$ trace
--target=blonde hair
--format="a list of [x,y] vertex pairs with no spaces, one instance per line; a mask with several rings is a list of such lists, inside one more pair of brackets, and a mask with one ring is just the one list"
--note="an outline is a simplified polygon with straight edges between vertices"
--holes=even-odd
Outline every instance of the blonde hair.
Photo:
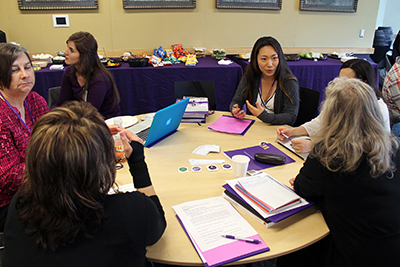
[[351,172],[356,171],[362,161],[366,159],[370,167],[370,175],[375,178],[387,172],[390,178],[397,167],[392,161],[392,157],[398,147],[397,142],[391,134],[385,129],[383,117],[378,104],[376,96],[373,89],[365,83],[357,79],[337,78],[330,82],[326,89],[326,100],[323,105],[322,122],[319,132],[315,138],[314,146],[309,157],[315,157],[327,168],[331,171],[336,172]]

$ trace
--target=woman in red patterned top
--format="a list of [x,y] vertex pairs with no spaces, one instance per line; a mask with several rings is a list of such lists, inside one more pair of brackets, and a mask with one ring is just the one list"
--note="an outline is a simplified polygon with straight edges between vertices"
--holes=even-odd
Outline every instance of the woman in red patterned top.
[[31,91],[35,83],[35,77],[31,60],[27,51],[22,47],[18,45],[4,43],[0,45],[0,231],[3,231],[9,204],[13,196],[18,189],[21,183],[25,166],[25,154],[28,143],[31,136],[31,130],[35,121],[42,115],[48,111],[46,100],[35,92]]

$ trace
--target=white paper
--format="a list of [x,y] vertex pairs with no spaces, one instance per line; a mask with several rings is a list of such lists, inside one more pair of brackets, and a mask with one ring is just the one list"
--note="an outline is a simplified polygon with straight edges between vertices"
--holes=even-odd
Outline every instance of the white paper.
[[205,199],[192,201],[173,206],[173,208],[183,224],[186,230],[192,237],[201,251],[206,251],[225,244],[236,242],[234,240],[223,238],[222,235],[234,235],[246,237],[252,236],[258,234],[255,230],[240,214],[230,203],[221,197],[216,197]]
[[276,209],[294,201],[299,199],[300,197],[295,193],[291,190],[280,183],[268,174],[264,173],[259,175],[255,176],[239,178],[238,182],[249,194],[254,196],[274,209]]
[[205,156],[206,155],[210,152],[214,152],[219,153],[220,151],[220,147],[217,145],[204,145],[200,146],[195,149],[194,149],[192,153],[201,155]]
[[209,159],[211,160],[201,159],[189,159],[189,163],[192,165],[201,165],[216,164],[220,164],[225,162],[225,160],[213,160]]

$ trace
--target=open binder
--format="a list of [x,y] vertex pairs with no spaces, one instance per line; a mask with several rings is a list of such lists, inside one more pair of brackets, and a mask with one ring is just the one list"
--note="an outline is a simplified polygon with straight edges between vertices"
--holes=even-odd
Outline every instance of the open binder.
[[[229,181],[223,186],[225,190],[223,194],[223,197],[237,207],[244,211],[251,216],[264,225],[268,227],[293,215],[313,205],[313,203],[307,201],[302,198],[298,197],[296,201],[290,205],[286,205],[285,207],[268,212],[266,211],[240,191],[235,186],[237,178]],[[254,178],[255,180],[260,179],[260,176],[264,176],[266,175],[273,179],[268,174],[262,173],[257,175],[245,178]],[[288,190],[294,192],[293,190],[286,186],[275,180],[281,186],[283,190]],[[287,202],[291,202],[296,199],[288,198]],[[271,188],[274,192],[279,194],[276,188],[275,189]],[[266,190],[264,194],[268,194],[268,190]]]

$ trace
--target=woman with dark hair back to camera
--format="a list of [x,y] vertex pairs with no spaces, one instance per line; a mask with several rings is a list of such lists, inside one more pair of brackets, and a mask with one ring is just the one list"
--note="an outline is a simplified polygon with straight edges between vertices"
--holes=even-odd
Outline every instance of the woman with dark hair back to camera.
[[[340,77],[355,78],[364,82],[370,86],[374,91],[378,101],[379,106],[383,116],[385,129],[390,132],[390,118],[388,108],[382,97],[382,93],[377,86],[375,71],[369,62],[363,59],[353,59],[347,61],[341,66],[339,75]],[[289,137],[304,136],[308,136],[312,137],[318,133],[321,123],[321,114],[309,122],[307,122],[300,126],[292,128],[284,127],[277,127],[277,138],[281,140],[286,139],[279,133],[282,133]],[[292,144],[295,151],[299,153],[309,152],[312,145],[312,140],[308,139],[292,139]]]
[[[326,90],[326,100],[323,105],[322,112],[321,126],[314,140],[314,146],[296,178],[289,180],[298,195],[316,203],[319,207],[330,231],[329,235],[315,248],[320,250],[320,254],[313,254],[309,250],[309,256],[317,257],[321,257],[321,263],[314,265],[319,267],[328,266],[350,266],[357,267],[373,266],[398,267],[400,262],[400,173],[398,169],[400,165],[400,152],[398,142],[392,134],[385,129],[383,117],[374,90],[360,79],[335,78],[328,86]],[[298,266],[313,266],[310,264],[302,264],[293,258]],[[278,259],[278,266],[285,266],[280,260],[291,255]]]
[[275,124],[285,124],[292,125],[296,120],[299,108],[299,85],[297,79],[292,73],[284,57],[283,51],[278,41],[272,37],[262,37],[257,40],[252,49],[250,62],[246,69],[233,98],[230,105],[233,116],[240,119],[244,118],[246,114],[242,107],[246,104],[247,108],[247,114],[251,114],[257,117],[265,123]]
[[35,76],[30,57],[26,49],[18,45],[6,43],[0,44],[0,232],[3,231],[9,204],[13,196],[18,189],[21,183],[25,166],[25,154],[31,134],[32,127],[39,117],[48,112],[46,100],[38,94],[32,90],[35,83]]
[[114,142],[109,129],[96,109],[88,103],[73,101],[64,106],[56,108],[41,117],[34,126],[26,155],[26,167],[23,184],[10,203],[4,234],[5,244],[2,266],[97,266],[127,266],[144,267],[146,260],[146,247],[154,244],[161,238],[166,226],[163,209],[152,185],[144,158],[142,141],[127,130],[121,137],[124,143],[127,160],[136,190],[138,191],[108,195],[109,190],[115,183],[116,172]]
[[90,102],[103,116],[106,119],[120,115],[120,96],[112,75],[100,61],[97,53],[98,45],[93,35],[87,32],[76,32],[69,37],[67,41],[67,49],[65,52],[65,63],[71,66],[64,71],[61,84],[61,89],[58,101],[56,102],[55,107],[61,106],[64,102],[74,100]]

